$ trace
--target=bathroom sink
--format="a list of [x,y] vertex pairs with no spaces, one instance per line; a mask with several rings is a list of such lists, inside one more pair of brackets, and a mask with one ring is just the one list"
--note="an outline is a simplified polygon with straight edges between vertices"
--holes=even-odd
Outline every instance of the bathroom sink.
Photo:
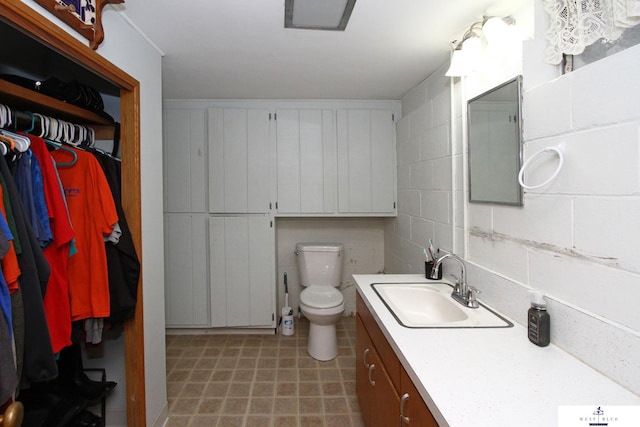
[[371,286],[400,324],[410,328],[499,328],[512,327],[513,324],[482,304],[477,308],[468,308],[451,299],[452,285],[442,282],[434,282],[432,283],[373,283]]

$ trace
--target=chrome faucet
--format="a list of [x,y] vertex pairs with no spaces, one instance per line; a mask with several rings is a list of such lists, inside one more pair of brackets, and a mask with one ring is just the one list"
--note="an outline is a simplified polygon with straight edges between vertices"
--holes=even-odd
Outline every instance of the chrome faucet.
[[456,260],[461,265],[461,277],[457,278],[455,275],[456,282],[451,296],[454,300],[467,307],[472,308],[478,308],[479,304],[475,297],[475,293],[480,293],[480,291],[466,283],[466,267],[463,259],[455,254],[447,252],[441,257],[434,260],[433,266],[431,272],[431,277],[438,277],[439,268],[444,260],[448,258]]

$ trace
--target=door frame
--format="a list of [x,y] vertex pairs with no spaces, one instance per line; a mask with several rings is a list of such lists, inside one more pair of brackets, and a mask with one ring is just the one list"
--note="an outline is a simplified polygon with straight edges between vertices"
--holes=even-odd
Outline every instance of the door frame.
[[[82,43],[52,22],[19,0],[1,0],[0,5],[0,19],[38,40],[44,45],[71,59],[120,88],[121,140],[122,175],[121,180],[127,184],[122,189],[122,204],[138,256],[142,259],[140,155],[140,85],[138,81]],[[141,274],[138,288],[137,303],[134,318],[125,323],[124,333],[127,425],[131,427],[142,427],[146,425],[146,404],[144,352],[143,291]]]

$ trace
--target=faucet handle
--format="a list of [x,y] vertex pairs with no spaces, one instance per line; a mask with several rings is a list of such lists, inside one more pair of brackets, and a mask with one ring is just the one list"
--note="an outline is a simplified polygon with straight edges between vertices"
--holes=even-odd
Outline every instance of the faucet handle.
[[462,290],[462,284],[461,279],[454,274],[451,274],[451,276],[454,280],[455,281],[453,294],[462,295],[463,291]]
[[473,295],[473,291],[474,292],[477,294],[481,294],[481,290],[473,286],[469,285],[467,285],[468,290],[470,295]]
[[479,304],[476,298],[475,294],[480,294],[481,292],[480,290],[472,286],[467,286],[467,290],[468,288],[466,298],[467,302],[467,306],[471,308],[476,308],[480,305]]

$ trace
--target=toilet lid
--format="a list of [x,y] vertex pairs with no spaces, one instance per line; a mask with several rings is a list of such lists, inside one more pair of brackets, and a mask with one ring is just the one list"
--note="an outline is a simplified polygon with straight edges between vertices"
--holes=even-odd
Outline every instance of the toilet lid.
[[317,308],[330,308],[338,306],[343,303],[344,299],[342,293],[334,287],[312,285],[303,290],[300,295],[300,299],[302,303],[310,307]]

